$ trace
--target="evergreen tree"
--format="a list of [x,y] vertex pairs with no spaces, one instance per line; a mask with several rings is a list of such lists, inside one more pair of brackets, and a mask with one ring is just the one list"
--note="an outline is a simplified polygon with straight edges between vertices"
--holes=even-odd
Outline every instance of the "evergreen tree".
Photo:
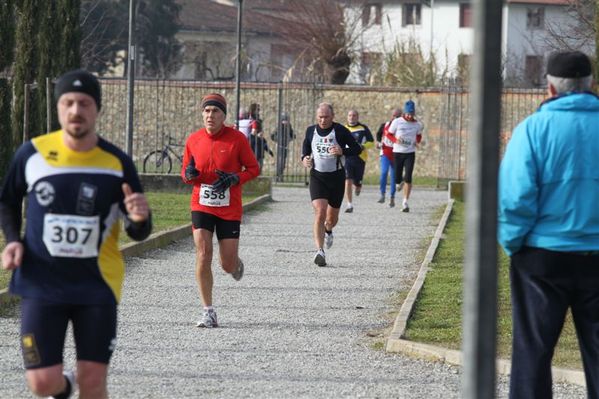
[[60,58],[57,63],[54,72],[59,75],[73,69],[79,68],[81,64],[80,59],[81,29],[80,31],[80,14],[81,0],[57,0],[57,11],[60,34],[59,40],[61,45]]
[[[7,166],[14,151],[13,145],[11,125],[11,117],[10,113],[11,109],[12,88],[8,79],[0,76],[0,143],[3,143],[0,147],[0,181],[6,173]],[[0,51],[0,73],[11,66],[14,58],[14,5],[13,0],[0,0],[0,43],[2,43],[2,51]]]
[[[52,12],[54,23],[52,27],[53,31],[48,37],[52,36],[52,40],[47,47],[40,47],[47,49],[46,54],[52,54],[52,46],[56,46],[56,42],[60,44],[60,52],[53,57],[48,74],[44,76],[38,75],[40,79],[47,77],[55,78],[70,70],[76,69],[80,67],[80,29],[79,24],[80,4],[80,0],[56,0],[54,9],[50,11]],[[50,107],[51,119],[51,130],[55,130],[59,128],[58,118],[56,108],[53,97],[53,90],[50,90],[52,107]]]
[[56,23],[56,3],[53,1],[47,1],[39,4],[39,18],[37,39],[37,61],[36,80],[37,86],[35,90],[35,108],[36,114],[32,119],[32,123],[38,130],[32,131],[33,135],[47,131],[47,111],[46,78],[53,75],[53,65],[61,56],[49,50],[58,43],[58,39]]
[[[15,62],[13,70],[13,78],[14,96],[12,118],[13,143],[18,146],[23,140],[24,116],[25,84],[34,82],[35,76],[35,72],[37,67],[35,41],[31,39],[36,37],[38,30],[38,10],[39,2],[32,0],[19,0],[16,8],[17,14],[17,26],[15,39],[16,43],[15,56]],[[35,131],[35,126],[30,126],[30,132]]]
[[0,73],[12,64],[14,56],[15,34],[14,36],[15,25],[14,0],[0,0],[0,43],[2,43],[2,51],[0,51]]

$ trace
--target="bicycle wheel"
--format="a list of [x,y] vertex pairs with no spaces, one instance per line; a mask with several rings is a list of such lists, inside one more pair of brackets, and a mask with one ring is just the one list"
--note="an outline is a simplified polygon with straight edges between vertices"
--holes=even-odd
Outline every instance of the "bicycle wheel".
[[172,161],[170,155],[164,151],[160,150],[156,150],[151,152],[144,158],[143,167],[143,173],[170,173],[172,169]]

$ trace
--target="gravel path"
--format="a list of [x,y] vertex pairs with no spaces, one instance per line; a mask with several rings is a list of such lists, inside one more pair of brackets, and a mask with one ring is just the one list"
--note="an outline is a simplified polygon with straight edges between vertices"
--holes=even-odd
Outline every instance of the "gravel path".
[[[328,267],[320,268],[313,264],[314,246],[311,233],[313,216],[307,188],[274,188],[274,201],[244,215],[240,252],[246,266],[245,276],[239,283],[223,273],[216,261],[214,300],[221,327],[217,329],[199,329],[194,326],[201,312],[193,271],[194,251],[191,238],[179,241],[163,249],[152,251],[142,258],[129,258],[124,294],[119,314],[119,342],[110,368],[109,389],[112,398],[196,398],[201,396],[220,398],[296,398],[300,397],[321,398],[356,397],[381,398],[460,398],[460,369],[439,363],[431,363],[382,352],[384,337],[392,325],[394,313],[399,307],[396,297],[399,290],[408,290],[430,238],[435,230],[447,197],[447,192],[418,189],[413,194],[410,214],[375,202],[379,195],[374,187],[366,187],[356,200],[354,214],[341,213],[333,248],[327,251]],[[0,320],[0,392],[2,397],[31,398],[25,386],[18,344],[18,317],[5,317]],[[558,385],[555,398],[585,398],[584,391],[579,387]],[[506,397],[507,382],[502,377],[498,383],[498,397]],[[66,365],[73,366],[73,344],[67,343]]]

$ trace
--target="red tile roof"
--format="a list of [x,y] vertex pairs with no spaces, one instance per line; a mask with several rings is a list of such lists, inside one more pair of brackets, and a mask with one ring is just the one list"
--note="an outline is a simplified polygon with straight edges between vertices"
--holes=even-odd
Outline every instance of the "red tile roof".
[[[237,26],[237,16],[238,10],[237,5],[233,6],[217,3],[211,0],[177,0],[176,2],[181,6],[181,10],[179,14],[179,19],[181,26],[181,30],[186,30],[210,32],[236,32]],[[272,2],[260,1],[254,0],[251,7],[246,5],[249,1],[243,2],[243,29],[246,33],[261,34],[276,34],[276,28],[277,24],[276,11],[284,8],[284,3],[280,0],[273,0]],[[256,7],[263,12],[259,12],[255,11]],[[272,5],[267,9],[266,4]]]

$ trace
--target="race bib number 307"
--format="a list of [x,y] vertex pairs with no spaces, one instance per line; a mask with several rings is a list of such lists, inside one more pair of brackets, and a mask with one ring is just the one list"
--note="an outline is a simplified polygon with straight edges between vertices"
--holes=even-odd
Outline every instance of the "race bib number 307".
[[98,253],[99,223],[99,216],[85,216],[54,214],[46,214],[44,217],[43,241],[51,256],[59,257],[84,258],[97,257]]
[[230,202],[230,190],[227,188],[224,192],[218,193],[213,190],[213,185],[202,184],[200,188],[199,195],[199,203],[204,206],[217,207],[229,206]]

